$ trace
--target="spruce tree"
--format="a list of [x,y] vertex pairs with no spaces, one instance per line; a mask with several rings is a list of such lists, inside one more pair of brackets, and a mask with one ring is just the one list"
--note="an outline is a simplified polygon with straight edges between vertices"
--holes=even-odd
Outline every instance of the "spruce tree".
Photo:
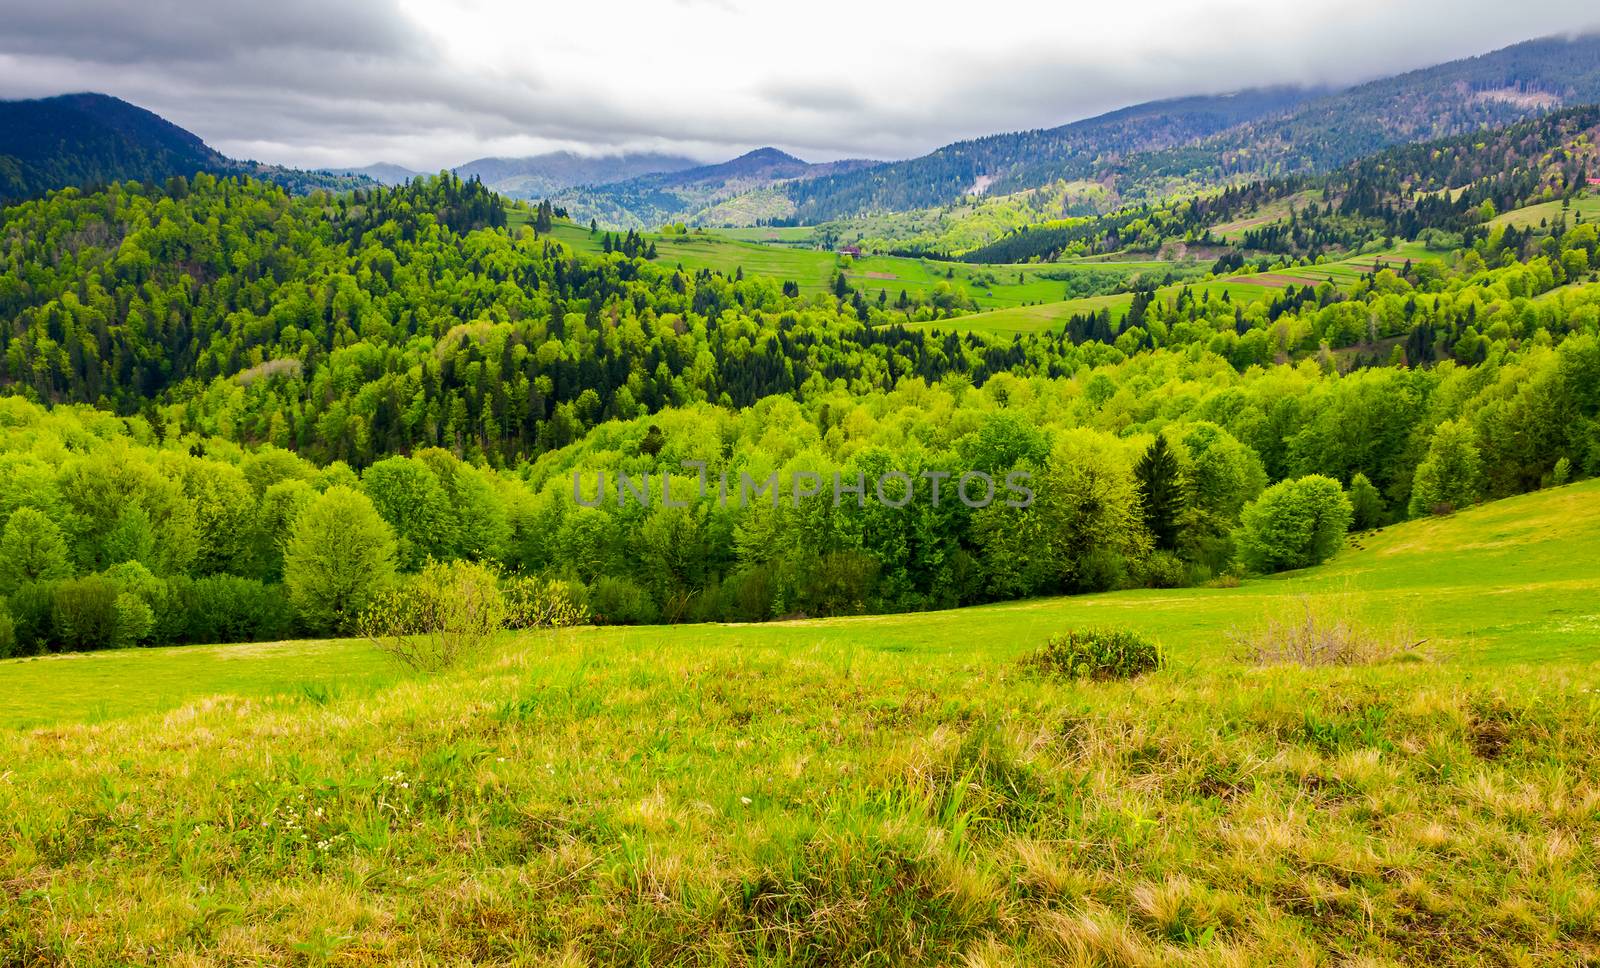
[[1136,464],[1135,473],[1139,486],[1145,524],[1160,549],[1173,551],[1177,547],[1181,518],[1186,505],[1181,468],[1164,435],[1158,433],[1155,439]]

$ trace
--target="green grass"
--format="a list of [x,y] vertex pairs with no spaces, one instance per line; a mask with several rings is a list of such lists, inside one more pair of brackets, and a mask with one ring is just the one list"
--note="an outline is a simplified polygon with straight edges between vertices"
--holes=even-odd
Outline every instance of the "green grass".
[[1310,205],[1321,201],[1321,192],[1308,190],[1287,198],[1276,199],[1234,220],[1212,226],[1211,231],[1213,236],[1229,243],[1242,243],[1245,232],[1286,220],[1290,216],[1291,207],[1302,211]]
[[[1600,957],[1600,693],[1600,520],[1593,481],[1366,535],[1322,568],[1229,589],[1129,592],[938,613],[749,626],[605,629],[515,637],[480,663],[437,678],[394,674],[355,642],[158,650],[0,664],[8,727],[0,731],[0,964],[1061,964],[1578,963]],[[1356,596],[1373,623],[1404,614],[1427,639],[1424,660],[1348,668],[1252,667],[1231,659],[1225,631],[1310,595]],[[1168,667],[1126,682],[1054,679],[1021,662],[1051,632],[1093,624],[1138,629],[1166,647]]]
[[[1496,226],[1512,225],[1520,229],[1533,228],[1546,228],[1558,224],[1563,215],[1563,203],[1559,200],[1524,207],[1503,213],[1491,220],[1490,224]],[[1580,214],[1585,222],[1592,222],[1600,218],[1600,194],[1588,192],[1575,199],[1566,211],[1568,226],[1574,224],[1574,217]]]
[[[1196,296],[1209,291],[1214,300],[1226,294],[1232,302],[1246,304],[1267,298],[1288,286],[1332,284],[1347,291],[1376,266],[1400,269],[1409,258],[1412,262],[1441,259],[1443,255],[1417,243],[1403,243],[1381,253],[1353,256],[1322,264],[1231,276],[1158,288],[1157,299],[1171,302],[1186,285]],[[1015,334],[1059,332],[1072,316],[1109,309],[1114,319],[1124,316],[1133,298],[1130,292],[1010,307],[913,324],[913,328],[994,336],[1008,338]],[[1162,265],[1166,263],[1116,263],[1133,266]]]
[[737,241],[759,243],[773,245],[810,246],[815,244],[816,229],[812,226],[786,226],[770,227],[731,228],[709,228],[707,232]]
[[[986,309],[1024,306],[1031,303],[1059,301],[1066,292],[1066,281],[1043,276],[1073,271],[1073,263],[991,266],[936,262],[890,256],[868,256],[853,260],[844,272],[849,282],[874,302],[881,290],[892,304],[903,290],[913,297],[926,296],[942,281],[964,288],[977,305]],[[811,295],[831,291],[833,278],[841,262],[835,253],[789,245],[776,245],[743,239],[747,235],[757,238],[770,233],[791,233],[788,229],[710,230],[685,236],[647,233],[645,237],[655,242],[660,265],[681,265],[690,270],[709,269],[731,276],[741,269],[747,275],[762,275],[799,284],[802,294]],[[602,252],[602,233],[590,234],[587,227],[557,221],[551,236],[583,253]],[[1163,272],[1175,266],[1170,263],[1145,261],[1086,264],[1083,271],[1113,271],[1130,275],[1143,271]],[[527,221],[525,212],[512,211],[513,224]]]
[[[1241,587],[1134,591],[1033,600],[938,612],[745,625],[707,625],[584,629],[578,641],[652,649],[687,643],[733,648],[860,647],[927,655],[986,637],[991,648],[1023,650],[1064,626],[1101,624],[1132,628],[1170,645],[1190,661],[1213,661],[1226,657],[1225,632],[1246,617],[1303,594],[1342,590],[1358,593],[1375,618],[1406,615],[1427,634],[1434,648],[1482,665],[1600,658],[1600,517],[1589,509],[1600,496],[1600,480],[1479,506],[1447,518],[1410,522],[1351,539],[1349,547],[1326,565],[1301,572],[1244,582]],[[0,661],[0,683],[9,697],[0,711],[0,728],[98,720],[169,709],[212,694],[297,696],[307,689],[354,693],[394,684],[399,674],[362,640],[332,640],[85,653]]]

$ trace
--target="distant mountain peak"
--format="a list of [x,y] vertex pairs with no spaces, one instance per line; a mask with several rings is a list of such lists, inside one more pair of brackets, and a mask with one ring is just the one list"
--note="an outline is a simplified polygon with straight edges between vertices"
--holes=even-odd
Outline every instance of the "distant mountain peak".
[[732,163],[752,161],[766,163],[788,163],[807,164],[804,160],[771,146],[766,146],[754,149],[734,159]]

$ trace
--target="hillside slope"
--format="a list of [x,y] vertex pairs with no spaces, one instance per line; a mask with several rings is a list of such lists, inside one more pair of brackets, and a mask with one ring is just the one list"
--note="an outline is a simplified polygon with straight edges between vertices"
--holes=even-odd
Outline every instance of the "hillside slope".
[[320,189],[346,190],[376,183],[362,174],[303,170],[228,158],[205,144],[199,137],[143,108],[104,94],[82,93],[32,100],[0,101],[0,201],[22,199],[67,186],[91,186],[112,181],[162,182],[173,176],[189,177],[197,172],[245,175],[277,184],[297,194]]
[[[1242,587],[1141,590],[1040,599],[944,611],[740,625],[702,625],[588,628],[572,633],[580,643],[647,651],[706,648],[873,650],[919,656],[958,655],[980,641],[982,651],[1010,657],[1060,628],[1091,625],[1135,628],[1165,643],[1188,662],[1226,660],[1229,631],[1303,596],[1360,596],[1362,612],[1377,621],[1403,617],[1415,624],[1435,658],[1473,666],[1600,660],[1593,648],[1600,632],[1600,579],[1600,479],[1483,504],[1451,516],[1406,522],[1351,539],[1344,550],[1323,566],[1245,582]],[[397,673],[361,639],[268,644],[162,648],[73,654],[33,659],[0,660],[0,680],[13,690],[0,728],[75,721],[163,710],[213,695],[259,696],[299,692],[304,683],[357,691],[392,682]]]
[[567,208],[578,222],[588,222],[592,217],[608,227],[645,229],[680,220],[699,222],[697,215],[733,198],[749,194],[765,194],[764,203],[746,206],[747,217],[739,221],[736,209],[723,209],[728,217],[716,217],[717,223],[753,224],[756,218],[787,217],[794,209],[781,191],[772,191],[776,187],[871,168],[879,163],[865,160],[849,160],[813,164],[771,147],[764,147],[723,163],[641,176],[608,185],[573,190],[557,196],[558,203]]
[[1554,108],[1600,100],[1600,34],[1582,37],[1542,39],[1330,93],[1285,89],[1154,102],[1056,128],[958,142],[920,158],[786,187],[800,221],[813,222],[866,212],[927,207],[946,203],[981,185],[991,193],[1015,192],[1061,179],[1103,179],[1114,183],[1126,198],[1152,194],[1176,182],[1212,183],[1232,176],[1321,172],[1393,144],[1448,136],[1487,125],[1500,125]]
[[126,179],[160,181],[171,175],[224,170],[229,161],[191,133],[146,110],[116,98],[84,92],[36,100],[0,101],[0,199],[24,197],[62,186]]
[[[1532,620],[1574,644],[1595,639],[1594,485],[1581,485],[1392,531],[1322,572],[1210,593],[1147,593],[883,619],[523,636],[479,665],[434,678],[380,673],[366,687],[335,679],[341,655],[371,656],[356,643],[138,652],[0,665],[8,696],[84,692],[83,669],[120,670],[88,685],[102,698],[158,678],[185,692],[180,706],[108,721],[105,706],[40,729],[0,729],[0,958],[9,963],[396,963],[422,951],[449,963],[506,963],[559,953],[563,963],[900,964],[1282,964],[1380,959],[1401,964],[1554,963],[1598,957],[1595,841],[1600,831],[1593,650],[1485,672],[1481,657],[1437,645],[1432,660],[1347,668],[1254,667],[1222,659],[1221,630],[1254,620],[1263,595],[1380,576],[1432,616],[1498,643]],[[1042,679],[1017,661],[1049,632],[1113,615],[1073,607],[1123,601],[1114,618],[1149,627],[1168,600],[1210,601],[1167,626],[1171,665],[1128,683]],[[278,690],[251,688],[247,677],[277,672]],[[182,683],[178,663],[203,675]]]

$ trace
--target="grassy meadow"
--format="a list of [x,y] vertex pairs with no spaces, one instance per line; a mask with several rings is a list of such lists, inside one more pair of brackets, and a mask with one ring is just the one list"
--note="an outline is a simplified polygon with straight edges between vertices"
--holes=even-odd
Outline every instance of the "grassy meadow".
[[[1246,273],[1158,288],[1157,297],[1170,303],[1184,287],[1197,294],[1209,292],[1214,299],[1227,295],[1232,302],[1250,304],[1285,288],[1328,283],[1347,291],[1376,266],[1399,269],[1407,262],[1441,258],[1441,254],[1416,243],[1405,243],[1376,254],[1353,256],[1327,263],[1274,270],[1266,273]],[[996,309],[939,320],[911,324],[913,328],[1006,337],[1018,334],[1060,332],[1072,316],[1109,309],[1114,319],[1124,316],[1133,299],[1132,293],[1118,293]],[[1150,266],[1154,263],[1120,263]],[[1099,266],[1119,263],[1092,263]]]
[[[1326,566],[1230,588],[1127,592],[935,613],[728,626],[587,629],[509,637],[476,663],[436,678],[396,671],[355,640],[120,652],[0,662],[0,964],[969,964],[1580,964],[1600,958],[1600,608],[1600,483],[1590,481],[1358,537]],[[1262,667],[1238,660],[1229,632],[1305,609],[1349,608],[1373,626],[1403,623],[1422,644],[1399,660],[1355,668]],[[1040,679],[1018,662],[1050,632],[1089,624],[1140,629],[1164,643],[1168,668],[1126,683]]]
[[[850,283],[872,301],[883,291],[891,304],[903,290],[913,297],[928,295],[941,281],[963,289],[984,310],[1062,301],[1067,291],[1067,280],[1049,277],[1074,272],[1074,263],[1059,263],[992,266],[930,261],[892,256],[873,255],[851,260],[843,271]],[[656,244],[659,264],[680,265],[689,270],[709,269],[731,276],[741,269],[744,273],[795,282],[806,296],[830,291],[841,261],[837,253],[767,242],[766,235],[793,231],[784,228],[739,231],[721,230],[682,235],[644,234]],[[603,233],[590,234],[588,227],[557,221],[550,235],[581,253],[601,253]],[[1141,262],[1103,262],[1082,265],[1083,273],[1132,275],[1142,271],[1165,271],[1177,264],[1145,261]],[[526,221],[526,212],[511,211],[512,221]]]
[[1565,212],[1567,223],[1570,227],[1576,218],[1580,218],[1585,222],[1592,222],[1600,218],[1600,194],[1590,191],[1578,197],[1567,207],[1559,200],[1530,205],[1503,213],[1490,220],[1492,226],[1508,225],[1519,229],[1540,228],[1559,224]]

